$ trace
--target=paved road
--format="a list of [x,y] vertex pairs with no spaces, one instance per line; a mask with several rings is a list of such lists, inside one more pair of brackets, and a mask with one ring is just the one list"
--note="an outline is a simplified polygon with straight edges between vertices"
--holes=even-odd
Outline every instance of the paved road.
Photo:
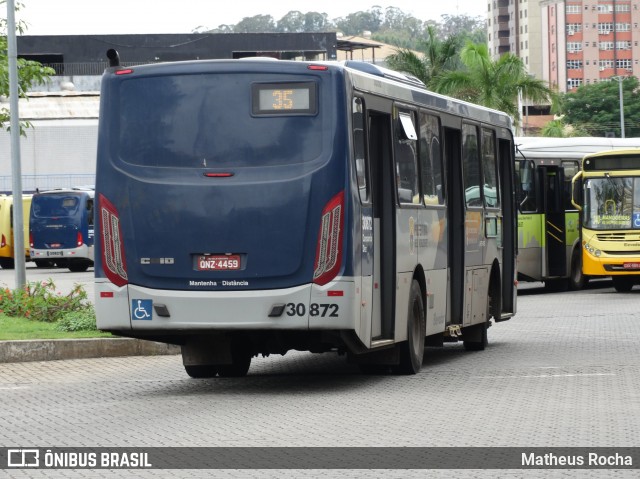
[[[0,365],[0,446],[139,446],[416,446],[623,447],[640,446],[640,290],[637,286],[630,294],[616,294],[608,282],[600,288],[577,292],[546,294],[534,285],[522,285],[518,316],[489,330],[490,345],[486,351],[470,353],[457,344],[428,350],[422,371],[416,376],[365,376],[338,355],[295,352],[254,360],[247,378],[199,380],[187,378],[178,356],[78,360]],[[637,471],[432,471],[346,471],[329,473],[320,471],[216,471],[214,475],[201,471],[119,471],[114,477],[247,477],[637,477]],[[86,477],[87,471],[58,471],[56,477]],[[44,472],[30,471],[22,477],[45,477]]]

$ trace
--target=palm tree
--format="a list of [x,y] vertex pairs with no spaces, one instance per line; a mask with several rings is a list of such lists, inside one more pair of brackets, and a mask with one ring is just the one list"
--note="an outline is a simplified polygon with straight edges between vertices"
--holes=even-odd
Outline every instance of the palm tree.
[[503,111],[511,115],[518,124],[520,119],[519,102],[519,95],[537,104],[550,102],[555,96],[555,92],[548,87],[545,82],[534,78],[529,75],[521,59],[515,55],[508,53],[503,55],[496,61],[491,59],[486,45],[467,42],[461,53],[461,60],[466,69],[446,72],[438,76],[432,85],[435,91],[491,108]]
[[563,118],[559,118],[547,122],[543,127],[541,131],[541,136],[546,137],[574,137],[591,136],[585,129],[566,123]]
[[429,88],[436,77],[443,72],[456,68],[459,62],[459,57],[458,53],[461,41],[459,37],[454,35],[442,41],[437,38],[437,29],[430,24],[427,28],[427,40],[423,43],[421,48],[424,52],[424,56],[420,57],[414,51],[404,48],[399,49],[393,54],[387,57],[385,61],[390,68],[397,71],[402,71],[418,78]]

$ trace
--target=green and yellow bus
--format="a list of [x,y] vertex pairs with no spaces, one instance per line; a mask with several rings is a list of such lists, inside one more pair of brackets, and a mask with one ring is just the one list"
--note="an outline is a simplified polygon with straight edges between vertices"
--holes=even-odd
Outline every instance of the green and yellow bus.
[[615,289],[619,292],[629,292],[635,284],[640,283],[640,148],[612,151],[605,151],[585,156],[582,163],[582,170],[572,178],[572,204],[582,212],[582,224],[580,234],[583,274],[596,277],[611,276]]
[[583,157],[594,152],[624,149],[639,144],[637,138],[626,139],[581,137],[567,138],[518,137],[514,140],[517,146],[516,162],[518,219],[518,280],[523,281],[542,281],[549,290],[581,289],[588,279],[581,266],[582,254],[580,246],[580,220],[578,211],[571,201],[571,180],[580,170]]

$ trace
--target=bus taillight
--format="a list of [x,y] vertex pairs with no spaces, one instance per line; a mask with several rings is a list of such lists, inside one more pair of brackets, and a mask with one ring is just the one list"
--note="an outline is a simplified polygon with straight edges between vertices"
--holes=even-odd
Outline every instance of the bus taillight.
[[115,206],[111,203],[102,194],[99,196],[100,212],[101,240],[102,244],[101,253],[103,266],[105,274],[110,281],[117,286],[123,286],[128,283],[123,244],[119,216]]
[[6,238],[4,234],[2,234],[0,243],[0,247],[5,247],[7,244]]
[[321,285],[328,284],[337,274],[341,266],[342,252],[344,211],[344,190],[331,199],[326,205],[322,213],[320,228],[318,238],[317,249],[314,268],[314,283]]
[[[29,235],[29,241],[30,247],[34,248],[34,244],[33,233],[30,232]],[[4,235],[3,237],[3,243],[4,241]]]
[[81,232],[79,230],[77,233],[77,245],[78,247],[82,246],[84,242],[83,240],[83,236]]

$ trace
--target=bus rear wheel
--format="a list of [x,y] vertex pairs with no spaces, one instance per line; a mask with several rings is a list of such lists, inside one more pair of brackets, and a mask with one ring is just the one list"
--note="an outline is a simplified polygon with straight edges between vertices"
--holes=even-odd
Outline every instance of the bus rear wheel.
[[91,266],[91,262],[87,260],[75,259],[77,260],[69,260],[68,267],[71,272],[84,272]]
[[232,364],[220,365],[218,367],[218,373],[220,377],[243,377],[247,375],[251,363],[252,357],[249,353],[244,352],[240,353],[233,353],[233,360]]
[[491,295],[492,290],[490,286],[488,291],[485,321],[482,323],[470,326],[463,329],[463,345],[466,351],[484,351],[488,343],[488,335],[487,333],[490,322],[492,304],[493,298]]
[[614,287],[617,292],[629,292],[633,287],[635,283],[634,278],[627,276],[612,276],[612,279]]
[[403,342],[398,345],[400,354],[400,362],[393,370],[400,374],[415,374],[419,372],[422,365],[424,355],[426,328],[423,299],[422,298],[422,292],[418,282],[413,280],[410,293],[408,320],[408,334],[407,341]]
[[218,370],[216,365],[184,365],[185,370],[188,375],[192,378],[200,379],[203,378],[213,378],[218,374]]

